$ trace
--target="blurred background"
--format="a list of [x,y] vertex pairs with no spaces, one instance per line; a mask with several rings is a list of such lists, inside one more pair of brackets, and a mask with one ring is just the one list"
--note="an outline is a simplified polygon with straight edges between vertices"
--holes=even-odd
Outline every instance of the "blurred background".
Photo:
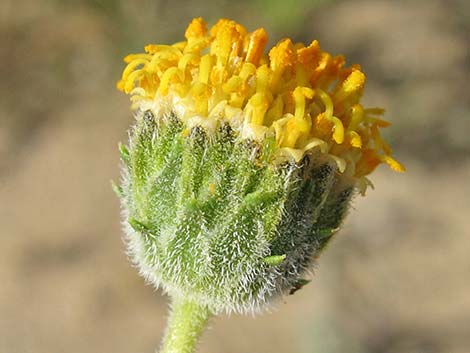
[[110,179],[119,180],[117,141],[124,141],[132,118],[127,97],[114,88],[123,67],[122,57],[131,52],[140,52],[146,43],[170,43],[180,40],[191,17],[203,16],[211,25],[220,17],[231,17],[252,30],[263,25],[270,35],[271,45],[286,35],[305,43],[318,38],[322,48],[335,54],[344,53],[350,63],[361,63],[368,77],[365,101],[367,105],[387,107],[386,118],[394,123],[387,133],[398,159],[408,167],[407,174],[399,175],[382,166],[372,177],[377,190],[370,190],[366,198],[358,197],[342,231],[321,258],[312,283],[278,305],[274,312],[254,318],[237,316],[215,318],[202,340],[199,353],[468,353],[470,349],[470,93],[470,2],[462,0],[401,0],[315,1],[253,0],[249,1],[155,0],[4,0],[0,1],[0,319],[0,353],[102,353],[151,353],[159,344],[166,320],[167,298],[144,283],[127,259],[121,237],[119,204],[110,187]]

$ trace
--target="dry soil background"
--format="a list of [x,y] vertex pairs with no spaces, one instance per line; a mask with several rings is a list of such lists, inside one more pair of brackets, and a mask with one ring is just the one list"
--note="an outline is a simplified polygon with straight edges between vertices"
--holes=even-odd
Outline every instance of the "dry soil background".
[[467,1],[421,0],[298,1],[293,3],[263,0],[234,2],[174,1],[117,1],[1,0],[0,13],[0,353],[152,353],[160,341],[165,322],[167,298],[144,283],[126,259],[121,236],[118,201],[111,191],[110,179],[119,179],[117,143],[126,139],[126,130],[132,121],[127,98],[115,90],[125,54],[139,50],[149,42],[172,42],[182,36],[187,21],[201,15],[213,23],[220,16],[235,18],[251,29],[265,25],[273,42],[287,35],[303,41],[319,38],[322,47],[334,53],[344,53],[350,62],[360,62],[368,75],[366,102],[389,108],[386,117],[394,123],[388,134],[398,157],[409,169],[403,176],[382,168],[372,177],[377,189],[356,201],[342,232],[325,252],[311,284],[280,304],[274,312],[256,318],[235,316],[216,318],[203,338],[200,353],[468,353],[470,349],[470,187],[469,30],[470,8]]

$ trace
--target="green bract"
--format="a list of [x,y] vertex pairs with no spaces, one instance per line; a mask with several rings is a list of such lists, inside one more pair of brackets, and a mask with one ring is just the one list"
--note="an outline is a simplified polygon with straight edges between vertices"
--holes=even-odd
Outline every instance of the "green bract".
[[293,292],[306,283],[305,278],[319,252],[324,248],[341,223],[353,194],[353,183],[337,171],[336,164],[319,152],[307,154],[300,162],[273,163],[274,141],[268,138],[261,143],[241,138],[228,124],[221,122],[213,133],[199,125],[188,130],[174,114],[157,116],[150,110],[138,112],[137,121],[130,134],[129,147],[120,146],[122,162],[122,185],[119,190],[123,211],[123,220],[130,255],[144,277],[153,284],[164,289],[175,297],[183,297],[206,307],[212,312],[246,312],[260,310],[277,297]]

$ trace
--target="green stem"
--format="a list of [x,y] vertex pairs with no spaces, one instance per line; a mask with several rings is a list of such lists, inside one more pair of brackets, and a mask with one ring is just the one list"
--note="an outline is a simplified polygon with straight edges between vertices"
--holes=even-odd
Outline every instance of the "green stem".
[[161,353],[193,353],[199,337],[204,329],[211,315],[211,313],[209,309],[194,302],[181,298],[173,298],[169,319],[162,345]]

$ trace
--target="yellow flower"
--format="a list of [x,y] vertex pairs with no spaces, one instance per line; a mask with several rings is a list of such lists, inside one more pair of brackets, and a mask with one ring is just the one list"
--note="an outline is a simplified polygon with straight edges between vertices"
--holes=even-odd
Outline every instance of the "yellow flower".
[[260,140],[273,138],[278,148],[273,160],[277,163],[290,159],[298,160],[315,149],[331,158],[337,163],[339,171],[359,179],[369,174],[382,162],[399,172],[404,171],[404,167],[391,156],[392,151],[380,135],[379,128],[386,127],[388,123],[378,117],[384,113],[379,108],[365,109],[360,102],[366,79],[359,65],[346,66],[344,56],[333,56],[321,49],[316,39],[310,44],[294,43],[289,39],[283,39],[266,54],[267,35],[263,27],[250,33],[241,25],[228,19],[220,19],[209,31],[201,17],[192,20],[185,33],[186,40],[172,45],[147,45],[144,53],[129,55],[124,59],[127,65],[118,84],[118,88],[131,96],[135,109],[150,109],[163,112],[171,110],[189,127],[201,125],[210,130],[224,120],[238,131],[241,138]]

